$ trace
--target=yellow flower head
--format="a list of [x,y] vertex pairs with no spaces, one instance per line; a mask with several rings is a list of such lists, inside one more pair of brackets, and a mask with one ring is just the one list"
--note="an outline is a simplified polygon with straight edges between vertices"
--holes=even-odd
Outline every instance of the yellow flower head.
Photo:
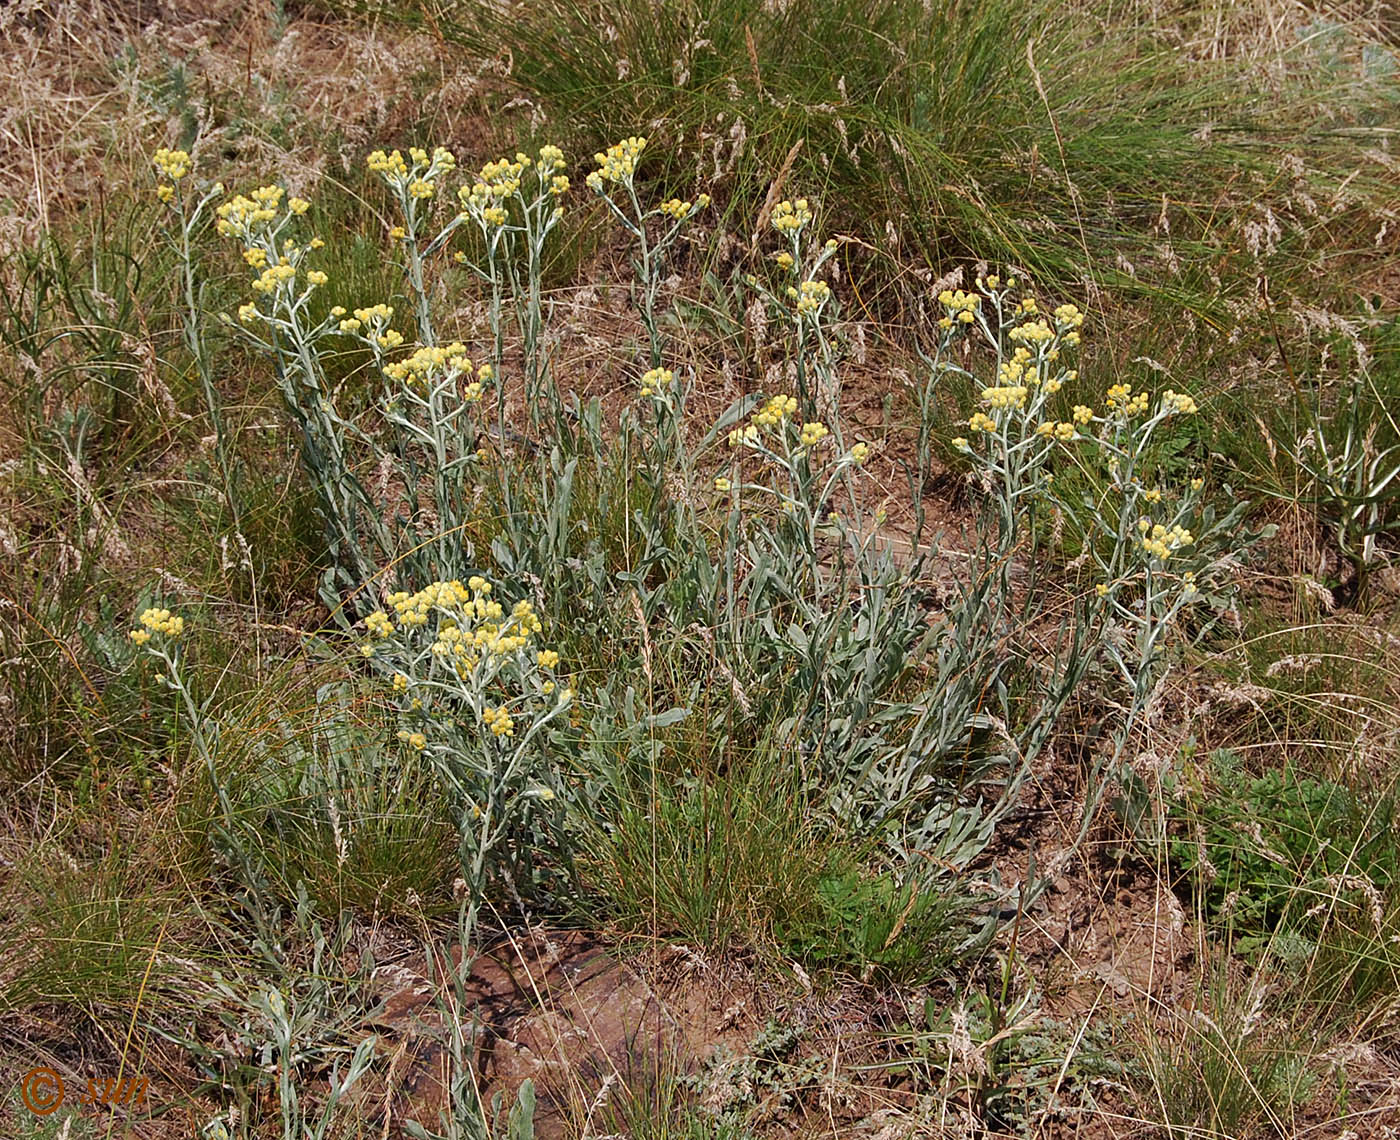
[[674,377],[672,370],[661,368],[654,368],[643,374],[640,381],[640,390],[643,397],[656,396],[661,390],[670,386]]
[[797,408],[797,402],[795,397],[778,395],[771,398],[765,404],[752,418],[752,426],[757,428],[774,427],[779,425],[787,418],[793,415]]
[[1169,414],[1194,414],[1199,410],[1191,395],[1178,393],[1168,388],[1162,395],[1162,409]]
[[[162,608],[148,608],[142,612],[138,619],[142,629],[133,631],[132,639],[139,644],[144,644],[152,634],[158,634],[175,639],[183,634],[184,626],[183,618],[172,614],[170,610]],[[134,635],[145,631],[146,636],[140,639]]]
[[822,281],[809,280],[802,283],[799,288],[796,299],[796,309],[800,315],[814,317],[818,315],[829,299],[831,294],[828,286]]
[[621,141],[593,157],[599,168],[588,177],[588,185],[597,192],[601,192],[602,182],[621,183],[630,183],[647,142],[646,138],[633,136]]
[[190,155],[183,150],[159,148],[152,157],[152,162],[157,171],[173,182],[177,182],[189,174],[192,167]]
[[801,231],[814,218],[807,199],[801,198],[794,200],[783,200],[773,209],[772,226],[784,235],[792,235]]

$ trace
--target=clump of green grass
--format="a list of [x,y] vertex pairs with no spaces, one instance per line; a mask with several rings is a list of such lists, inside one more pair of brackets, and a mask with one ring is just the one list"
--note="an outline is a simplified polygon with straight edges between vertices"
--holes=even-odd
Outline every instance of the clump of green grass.
[[[1341,57],[1332,72],[1316,67],[1309,41],[1277,44],[1273,87],[1265,91],[1235,59],[1206,60],[1182,48],[1184,20],[1122,18],[1104,35],[1076,4],[1029,7],[1007,2],[929,6],[910,0],[890,4],[798,2],[780,5],[730,0],[636,8],[621,2],[589,7],[553,0],[501,10],[468,3],[376,10],[381,17],[423,23],[481,58],[511,57],[510,86],[537,100],[594,146],[648,122],[677,155],[663,179],[679,192],[696,179],[726,182],[736,218],[752,216],[777,171],[820,193],[836,225],[853,225],[883,246],[888,220],[929,266],[964,256],[991,258],[1062,276],[1090,270],[1098,280],[1134,288],[1135,269],[1154,260],[1152,224],[1167,218],[1175,258],[1191,265],[1168,291],[1204,302],[1218,287],[1188,281],[1216,257],[1226,230],[1217,198],[1237,180],[1269,182],[1282,151],[1273,132],[1306,103],[1331,107],[1313,142],[1321,167],[1339,160],[1333,129],[1364,110],[1393,108],[1398,93],[1380,70],[1358,83]],[[840,66],[832,68],[832,44],[841,44]],[[1344,40],[1367,30],[1340,27]],[[1116,265],[1098,254],[1113,248]]]
[[1171,1026],[1144,1028],[1141,1061],[1145,1071],[1140,1108],[1143,1118],[1161,1126],[1172,1140],[1225,1135],[1242,1140],[1291,1132],[1296,1127],[1303,1108],[1316,1091],[1317,1078],[1308,1065],[1307,1038],[1279,1017],[1268,998],[1267,978],[1256,977],[1249,987],[1230,982],[1223,968],[1202,987],[1198,1008]]

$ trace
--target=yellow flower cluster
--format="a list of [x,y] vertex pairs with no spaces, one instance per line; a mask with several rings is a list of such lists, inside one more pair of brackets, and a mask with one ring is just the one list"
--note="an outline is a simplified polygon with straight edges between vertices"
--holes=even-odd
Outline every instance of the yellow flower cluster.
[[[476,575],[465,586],[459,581],[437,582],[414,594],[398,592],[388,598],[403,627],[425,626],[433,610],[445,611],[430,650],[434,656],[449,661],[461,674],[474,667],[485,656],[502,656],[523,649],[542,628],[540,620],[528,600],[516,603],[507,619],[501,605],[490,598],[491,585]],[[558,664],[558,654],[551,654],[553,663]]]
[[424,733],[402,729],[397,732],[397,739],[401,742],[406,744],[416,750],[421,751],[426,748],[427,740]]
[[381,174],[387,178],[394,177],[407,177],[409,166],[398,149],[388,153],[382,150],[376,150],[367,157],[367,166],[370,171]]
[[461,342],[455,342],[445,346],[428,346],[417,349],[412,355],[403,361],[386,365],[383,370],[385,375],[392,379],[411,384],[423,385],[445,371],[458,373],[472,370],[472,361],[465,356],[466,348]]
[[722,476],[715,478],[714,483],[715,490],[720,493],[726,493],[732,489],[732,482],[727,478]]
[[1195,414],[1198,408],[1193,398],[1187,394],[1177,393],[1170,388],[1163,393],[1162,402],[1163,409],[1170,413]]
[[153,633],[173,638],[181,636],[184,630],[184,619],[165,608],[147,608],[138,618],[141,628],[132,630],[129,635],[131,640],[139,645],[144,645],[149,641]]
[[270,185],[253,190],[250,196],[238,195],[217,207],[216,230],[222,236],[246,237],[256,225],[272,221],[276,216],[284,192],[281,187]]
[[1064,329],[1078,330],[1084,322],[1084,314],[1073,303],[1066,303],[1057,307],[1054,312],[1055,321]]
[[[481,599],[492,591],[490,584],[478,576],[472,576],[465,587],[459,580],[435,582],[415,593],[400,591],[391,594],[387,600],[396,613],[401,626],[425,626],[429,615],[434,608],[464,605],[469,602],[479,604]],[[500,616],[500,607],[496,605],[496,616]]]
[[1150,519],[1144,517],[1139,520],[1139,529],[1143,536],[1140,547],[1152,557],[1164,561],[1180,549],[1194,544],[1194,537],[1190,532],[1178,524],[1169,528],[1161,524],[1153,524]]
[[553,650],[542,650],[537,653],[536,658],[537,665],[544,668],[552,669],[558,666],[560,659],[559,654]]
[[810,449],[819,445],[830,433],[826,426],[819,421],[804,423],[800,433],[800,440],[803,447]]
[[807,199],[799,198],[794,201],[786,200],[778,203],[772,214],[772,226],[784,235],[793,235],[811,222],[813,215]]
[[994,420],[980,412],[976,412],[970,418],[968,422],[969,428],[975,432],[992,432],[996,430],[996,424]]
[[152,157],[152,162],[156,170],[173,182],[177,182],[189,174],[192,167],[190,155],[185,150],[158,148]]
[[502,158],[483,166],[473,184],[459,189],[458,196],[466,216],[473,216],[492,226],[504,226],[508,218],[504,205],[506,199],[519,193],[524,171],[534,164],[542,184],[548,183],[550,194],[561,197],[569,188],[569,178],[557,173],[566,165],[562,151],[557,146],[547,145],[540,149],[537,163],[524,153],[517,153],[514,159]]
[[[414,197],[424,198],[431,197],[434,189],[433,178],[454,171],[456,164],[455,156],[446,147],[437,146],[430,154],[425,148],[410,147],[408,162],[397,148],[389,153],[379,150],[374,151],[367,157],[367,166],[373,172],[378,173],[389,183],[405,186]],[[414,192],[415,183],[420,189]]]
[[1043,319],[1026,322],[1011,329],[1007,335],[1009,340],[1013,342],[1028,342],[1034,344],[1040,344],[1050,342],[1056,334]]
[[857,465],[863,464],[870,454],[871,450],[870,446],[863,442],[859,442],[852,447],[850,454],[852,462]]
[[373,306],[355,309],[351,318],[342,319],[339,324],[340,331],[350,333],[359,331],[364,328],[381,329],[393,318],[394,307],[383,304],[377,304]]
[[275,265],[270,266],[263,270],[259,277],[252,282],[252,287],[255,292],[267,294],[274,292],[281,286],[291,283],[296,278],[296,269],[284,258]]
[[1106,405],[1109,410],[1121,410],[1123,414],[1130,417],[1145,412],[1149,399],[1148,392],[1142,391],[1133,396],[1131,384],[1121,383],[1110,386],[1106,394]]
[[953,328],[954,322],[968,324],[974,322],[981,299],[977,294],[960,290],[944,290],[939,295],[939,301],[946,311],[945,316],[938,321],[939,326],[945,330]]
[[394,627],[392,622],[382,610],[377,610],[366,617],[364,623],[368,631],[375,636],[382,638],[386,638],[392,634]]
[[752,418],[752,424],[757,427],[776,427],[793,414],[797,408],[796,398],[792,396],[773,396]]
[[644,373],[640,380],[641,395],[645,397],[654,396],[662,389],[670,386],[673,380],[673,370],[662,368],[655,368]]
[[994,409],[1025,408],[1028,389],[1025,385],[1011,385],[990,387],[983,389],[981,393],[981,399]]
[[644,137],[629,137],[609,147],[607,151],[595,154],[594,159],[599,168],[587,175],[586,184],[596,193],[603,193],[603,182],[628,183],[632,178],[647,142]]
[[830,289],[824,282],[809,280],[802,283],[799,290],[789,290],[789,296],[795,300],[797,312],[805,316],[812,316],[819,313],[830,297]]
[[492,732],[496,737],[514,737],[514,723],[509,713],[504,707],[496,708],[488,706],[482,711],[482,721]]
[[1073,409],[1072,416],[1073,421],[1076,425],[1083,426],[1091,422],[1094,416],[1093,409],[1084,405],[1075,405]]
[[1004,386],[1015,386],[1024,380],[1030,383],[1037,383],[1039,374],[1035,367],[1030,367],[1033,359],[1030,351],[1023,346],[1018,346],[1010,358],[999,364],[997,378],[998,384]]
[[658,207],[661,212],[679,222],[684,220],[708,203],[708,195],[701,195],[700,200],[694,203],[676,198],[671,199],[663,203]]
[[522,174],[531,161],[525,154],[517,154],[514,160],[502,158],[487,164],[480,170],[479,181],[485,185],[491,197],[498,200],[519,192]]

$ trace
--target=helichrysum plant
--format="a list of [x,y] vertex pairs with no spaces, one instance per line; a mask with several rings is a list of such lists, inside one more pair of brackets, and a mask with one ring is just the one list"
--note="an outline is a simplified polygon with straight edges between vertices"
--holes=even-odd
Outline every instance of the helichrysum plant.
[[430,758],[456,804],[460,822],[463,873],[474,898],[504,875],[518,891],[546,871],[549,857],[560,853],[559,797],[563,790],[561,775],[551,760],[550,726],[568,710],[574,693],[560,677],[560,655],[538,641],[543,626],[531,603],[523,600],[508,607],[495,599],[491,583],[478,576],[466,582],[439,580],[413,593],[398,591],[388,598],[388,608],[367,616],[361,653],[385,680],[403,722],[396,736],[403,747]]
[[827,331],[835,299],[829,284],[820,275],[839,247],[834,238],[818,245],[809,237],[815,214],[807,198],[779,201],[771,214],[771,226],[780,236],[783,247],[772,259],[781,283],[774,288],[754,274],[748,278],[750,285],[760,292],[779,321],[790,329],[797,396],[805,418],[829,415],[839,402],[839,386],[834,349]]
[[[653,629],[675,650],[712,662],[733,702],[709,715],[716,738],[776,741],[791,752],[807,802],[840,826],[878,836],[888,850],[917,851],[962,866],[983,849],[1083,679],[1103,660],[1129,694],[1110,769],[1118,774],[1161,674],[1182,613],[1214,590],[1235,516],[1214,519],[1198,478],[1177,486],[1158,480],[1146,457],[1162,424],[1197,412],[1191,395],[1112,386],[1094,407],[1066,404],[1085,316],[1072,303],[1045,309],[1024,288],[995,276],[942,294],[910,477],[915,523],[908,557],[883,537],[884,513],[867,509],[862,471],[873,449],[850,430],[842,408],[837,242],[820,238],[808,199],[780,201],[771,212],[771,266],[747,280],[786,334],[789,368],[783,390],[743,397],[714,422],[691,422],[688,371],[668,355],[658,316],[664,266],[708,198],[648,203],[636,177],[648,142],[633,136],[599,153],[585,183],[635,242],[636,308],[649,345],[633,376],[636,397],[609,434],[597,403],[566,411],[550,372],[549,308],[542,289],[543,259],[570,190],[566,158],[555,146],[488,162],[453,190],[458,160],[444,148],[373,152],[367,163],[398,211],[388,239],[410,295],[408,321],[383,297],[350,311],[324,308],[317,297],[334,265],[302,220],[309,204],[270,184],[218,206],[218,231],[236,242],[252,280],[235,324],[273,363],[320,501],[337,576],[328,602],[355,611],[358,667],[376,672],[401,719],[397,744],[430,760],[459,813],[464,882],[475,900],[498,883],[520,890],[549,881],[568,861],[564,812],[581,792],[568,772],[578,742],[576,700],[544,635],[546,621],[612,649],[637,637],[646,683],[655,684]],[[959,373],[981,393],[978,408],[953,439],[988,497],[969,565],[931,613],[929,577],[937,552],[924,530],[923,495],[937,423],[935,387]],[[1026,631],[1045,623],[1039,552],[1046,523],[1078,540],[1094,573],[1036,669],[1025,669]],[[430,271],[453,248],[487,301],[485,329],[439,330]],[[378,408],[352,421],[339,412],[323,356],[349,345],[363,351],[382,386]],[[636,741],[634,678],[604,676],[589,697],[598,734]],[[578,510],[585,471],[597,511],[623,516],[625,542],[608,547]],[[694,700],[677,693],[677,708],[649,713],[647,755],[655,758],[654,728],[687,716]],[[488,550],[474,547],[484,500],[498,516]]]
[[[1233,536],[1243,505],[1221,520],[1203,500],[1204,479],[1195,476],[1175,486],[1156,479],[1147,462],[1152,438],[1171,419],[1198,414],[1192,396],[1169,389],[1155,395],[1122,382],[1107,387],[1101,406],[1067,405],[1061,391],[1079,378],[1068,357],[1079,346],[1085,315],[1072,303],[1044,313],[1033,296],[994,275],[977,281],[977,291],[949,290],[940,294],[942,341],[937,367],[944,373],[963,370],[944,355],[955,339],[976,336],[991,350],[995,383],[980,388],[979,408],[966,422],[967,435],[953,438],[952,445],[968,457],[999,512],[997,563],[1003,597],[1011,594],[1012,553],[1019,548],[1035,549],[1034,519],[1049,516],[1075,536],[1095,569],[1093,591],[1085,597],[1078,623],[1094,632],[1092,649],[1113,663],[1130,696],[1109,768],[1115,779],[1128,775],[1121,764],[1165,666],[1167,641],[1183,610],[1199,603],[1234,550]],[[1094,491],[1069,496],[1056,481],[1056,469],[1063,473],[1095,472]]]
[[243,506],[238,487],[238,470],[223,410],[223,402],[216,385],[212,357],[204,332],[203,291],[198,279],[193,250],[195,239],[208,223],[211,207],[224,191],[224,185],[218,181],[200,191],[193,188],[193,160],[187,151],[158,148],[150,159],[157,181],[156,194],[166,208],[164,232],[176,250],[180,272],[182,339],[197,375],[213,431],[215,455],[223,499],[233,530],[232,538],[239,553],[239,562],[252,571],[251,551],[243,531]]
[[[497,376],[503,377],[505,366],[506,308],[512,309],[523,356],[523,399],[532,424],[538,427],[541,401],[558,395],[545,387],[547,363],[543,338],[545,323],[542,279],[545,248],[549,237],[564,216],[562,201],[570,186],[563,153],[557,146],[545,145],[534,158],[521,152],[512,159],[503,157],[482,167],[471,184],[462,186],[457,193],[461,209],[456,224],[469,224],[478,231],[480,253],[474,256],[459,250],[457,259],[488,287],[492,348],[491,364]],[[497,443],[504,448],[506,437],[504,380],[496,389]]]
[[710,204],[709,194],[699,194],[694,200],[670,199],[655,206],[644,207],[637,193],[635,176],[648,140],[634,135],[593,156],[598,167],[585,178],[588,188],[605,203],[611,213],[638,243],[634,266],[639,282],[638,310],[649,339],[649,365],[652,370],[662,367],[665,346],[657,322],[657,306],[666,258],[678,240],[685,225]]

